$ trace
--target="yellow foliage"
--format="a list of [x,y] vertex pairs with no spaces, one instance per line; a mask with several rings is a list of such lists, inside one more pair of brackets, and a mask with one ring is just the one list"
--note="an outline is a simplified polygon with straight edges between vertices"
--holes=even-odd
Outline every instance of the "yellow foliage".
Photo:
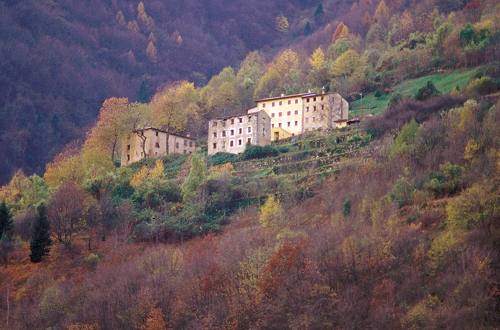
[[287,17],[284,16],[284,15],[280,15],[276,17],[276,29],[280,32],[284,33],[288,32],[289,28],[289,23]]
[[164,178],[164,164],[162,160],[156,160],[155,165],[155,166],[151,171],[149,174],[149,177],[153,179],[159,179]]
[[374,16],[375,20],[379,23],[383,23],[381,24],[387,23],[388,19],[389,21],[390,14],[389,9],[386,4],[384,0],[381,0],[378,5],[375,11]]
[[151,62],[156,63],[158,60],[158,51],[155,44],[152,40],[150,40],[146,49],[146,53],[148,57]]
[[68,181],[72,181],[78,184],[82,183],[85,177],[85,169],[83,164],[81,154],[77,154],[75,155],[66,156],[64,155],[60,155],[53,161],[46,166],[46,170],[43,177],[49,188],[54,189],[64,182]]
[[464,159],[468,161],[472,161],[477,152],[479,151],[480,147],[479,143],[476,140],[472,139],[468,141],[464,152]]
[[224,164],[211,167],[210,170],[210,174],[211,176],[216,178],[221,177],[226,175],[230,175],[234,170],[234,165],[231,163],[229,162]]
[[319,47],[312,53],[312,54],[309,60],[310,66],[311,64],[312,69],[318,71],[324,68],[326,62],[325,59],[325,55],[323,50]]
[[141,169],[134,174],[130,182],[130,185],[135,188],[139,187],[146,179],[147,178],[149,174],[149,170],[147,166],[143,166]]
[[141,330],[167,330],[167,325],[162,311],[158,306],[157,308],[153,308],[150,312],[144,324],[141,328]]
[[0,187],[0,201],[6,202],[8,204],[15,204],[20,200],[22,196],[22,192],[27,188],[29,184],[29,180],[26,176],[22,170],[18,170],[7,185]]
[[333,76],[341,77],[340,76],[346,77],[353,75],[359,68],[362,63],[359,55],[354,49],[349,49],[337,58],[333,64],[331,68],[331,72]]
[[265,203],[261,206],[260,211],[260,219],[259,217],[260,222],[263,227],[270,227],[278,225],[282,217],[282,208],[280,203],[278,199],[273,195],[269,195]]

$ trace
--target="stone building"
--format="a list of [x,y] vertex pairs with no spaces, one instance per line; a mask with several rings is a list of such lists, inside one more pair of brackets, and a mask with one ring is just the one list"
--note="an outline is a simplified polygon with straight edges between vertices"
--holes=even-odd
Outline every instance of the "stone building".
[[183,136],[175,134],[169,133],[163,130],[151,127],[147,127],[143,129],[133,131],[122,143],[121,164],[123,166],[139,161],[145,158],[161,157],[170,154],[190,154],[194,152],[196,147],[195,140],[187,136]]
[[264,146],[270,143],[270,118],[265,111],[259,111],[255,108],[250,110],[246,113],[241,115],[209,120],[208,137],[208,156],[219,152],[223,152],[237,154],[243,152],[248,144]]
[[304,93],[261,99],[256,101],[258,110],[267,112],[271,118],[271,140],[278,140],[301,134],[308,131],[320,129],[337,128],[337,122],[344,121],[348,119],[349,104],[339,93]]

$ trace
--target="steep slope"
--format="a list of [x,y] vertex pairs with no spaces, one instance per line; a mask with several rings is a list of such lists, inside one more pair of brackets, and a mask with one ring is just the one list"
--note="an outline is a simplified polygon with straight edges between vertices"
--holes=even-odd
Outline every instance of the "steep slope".
[[[272,2],[262,0],[252,1],[159,1],[117,0],[84,2],[71,0],[55,1],[29,1],[0,1],[0,137],[0,155],[7,155],[0,160],[0,183],[8,179],[16,168],[22,168],[27,172],[42,172],[46,162],[69,141],[83,137],[86,128],[93,122],[100,104],[108,96],[126,96],[133,100],[147,100],[158,86],[173,80],[188,79],[200,84],[205,83],[211,75],[227,65],[235,65],[251,50],[280,46],[302,35],[302,18],[312,16],[319,1],[288,0]],[[277,28],[277,16],[287,17],[289,23]]]

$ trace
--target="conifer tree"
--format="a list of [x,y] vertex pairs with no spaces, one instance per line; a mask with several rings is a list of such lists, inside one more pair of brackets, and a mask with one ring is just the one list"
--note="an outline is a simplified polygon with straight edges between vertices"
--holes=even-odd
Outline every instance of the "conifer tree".
[[35,263],[41,261],[43,257],[49,254],[50,248],[52,241],[50,237],[50,225],[47,216],[47,211],[45,205],[38,206],[38,215],[33,225],[32,236],[30,244],[31,253],[30,256],[31,261]]
[[316,22],[320,22],[324,14],[323,4],[321,3],[319,3],[314,13],[314,18]]
[[0,203],[0,238],[1,240],[2,236],[11,230],[13,225],[12,218],[10,211],[8,207],[5,202],[1,202],[3,203]]

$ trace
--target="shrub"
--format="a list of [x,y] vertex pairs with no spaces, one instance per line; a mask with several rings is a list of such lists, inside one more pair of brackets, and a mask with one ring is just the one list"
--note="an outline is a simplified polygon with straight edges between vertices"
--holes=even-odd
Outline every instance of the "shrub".
[[214,166],[221,165],[227,163],[233,163],[238,161],[239,159],[238,155],[233,154],[229,153],[219,152],[209,157],[208,158],[207,162],[209,166]]
[[409,180],[404,177],[400,177],[396,182],[393,187],[392,191],[390,192],[390,196],[391,200],[397,204],[399,208],[403,207],[410,204],[413,199],[413,195],[415,191],[414,187]]
[[482,95],[493,93],[500,88],[500,82],[498,79],[494,79],[488,76],[483,76],[483,77],[472,79],[468,84],[465,89],[468,93],[476,93]]
[[383,96],[383,92],[379,91],[381,90],[376,90],[374,94],[375,97],[378,98],[382,96]]
[[397,156],[403,154],[412,152],[415,148],[419,130],[419,125],[413,118],[410,122],[403,126],[400,132],[396,138],[391,146],[390,153],[392,157]]
[[351,213],[351,209],[352,205],[351,204],[351,200],[349,199],[345,199],[342,206],[343,213],[344,217],[349,217]]
[[441,95],[441,93],[435,86],[432,81],[428,81],[426,85],[418,90],[415,96],[415,99],[421,101],[429,98],[432,97]]
[[246,160],[255,159],[259,159],[261,158],[277,156],[280,152],[275,148],[271,146],[264,146],[248,145],[242,155],[242,159]]
[[424,185],[425,188],[430,191],[436,196],[443,196],[448,194],[452,194],[456,192],[461,188],[462,184],[462,176],[464,169],[462,166],[454,164],[448,162],[440,166],[440,170],[431,174],[428,179],[428,180]]
[[98,255],[94,253],[90,253],[90,254],[86,256],[83,260],[85,264],[89,267],[93,269],[95,269],[100,259],[99,255]]

